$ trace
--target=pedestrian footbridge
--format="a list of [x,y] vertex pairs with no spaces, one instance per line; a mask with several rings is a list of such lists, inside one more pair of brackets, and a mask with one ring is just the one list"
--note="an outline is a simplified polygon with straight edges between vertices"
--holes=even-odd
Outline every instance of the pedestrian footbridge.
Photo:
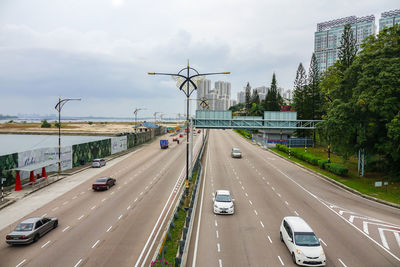
[[286,112],[268,111],[264,112],[264,116],[232,116],[232,111],[220,111],[200,110],[196,110],[196,115],[193,119],[194,127],[208,129],[255,129],[259,130],[268,129],[289,130],[308,129],[315,129],[316,124],[321,120],[297,120],[297,112]]

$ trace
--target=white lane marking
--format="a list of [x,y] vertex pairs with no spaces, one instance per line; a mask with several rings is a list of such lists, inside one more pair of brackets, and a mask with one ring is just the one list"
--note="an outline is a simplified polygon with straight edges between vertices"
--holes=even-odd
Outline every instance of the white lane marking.
[[71,199],[76,199],[78,197],[76,196],[75,196]]
[[66,201],[62,204],[65,205],[69,203],[69,201]]
[[400,247],[400,236],[398,232],[394,232],[395,238],[397,242],[399,247]]
[[280,257],[279,255],[278,258],[282,266],[284,265],[284,264],[281,258]]
[[221,244],[217,243],[217,251],[220,252],[220,245]]
[[239,184],[242,184],[241,180],[240,182],[239,180]]
[[82,259],[81,259],[73,266],[75,267],[79,266],[79,265],[82,261]]
[[64,232],[70,228],[70,226],[68,226],[61,231]]
[[56,207],[51,210],[54,211],[58,209],[58,207]]
[[244,189],[243,185],[242,187],[241,187],[243,191]]
[[269,182],[266,183],[269,185]]
[[90,209],[92,210],[96,208],[96,205],[95,205]]
[[290,205],[289,204],[286,200],[285,203],[286,205]]
[[100,241],[101,240],[97,240],[93,245],[92,248],[94,248]]
[[216,230],[216,234],[217,240],[219,238],[219,234],[218,230]]
[[79,220],[81,220],[84,216],[85,215],[81,215],[78,219]]
[[23,260],[17,265],[15,266],[17,267],[21,266],[26,260],[25,258],[24,260]]
[[120,190],[121,188],[121,186],[120,186],[116,189]]
[[272,190],[275,191],[275,189],[276,188],[272,187]]
[[347,265],[345,265],[343,261],[339,258],[338,257],[338,261],[345,267],[347,267]]
[[105,231],[108,232],[112,229],[112,226],[111,226]]
[[367,234],[369,234],[368,227],[368,223],[365,221],[363,221],[363,231]]
[[218,225],[217,220],[215,220],[215,225],[217,228]]
[[141,192],[140,195],[143,195],[143,192]]
[[222,261],[223,260],[219,259],[219,267],[222,267]]
[[278,197],[281,197],[281,194],[277,193]]
[[321,242],[327,247],[327,245],[320,237],[319,240]]
[[384,234],[384,229],[380,228],[378,228],[379,233],[382,243],[382,245],[388,249],[389,249],[389,248],[386,238]]
[[127,208],[128,211],[131,207],[130,204]]
[[146,186],[145,189],[146,191],[148,188],[148,186]]
[[261,226],[264,228],[264,225],[262,221],[260,221]]
[[85,194],[85,192],[83,191],[79,194]]
[[110,195],[112,195],[116,192],[114,190],[113,193],[112,191]]
[[93,188],[88,188],[87,191],[91,190]]
[[248,197],[248,195],[249,194],[245,193],[246,197]]
[[262,177],[263,180],[265,180],[265,177]]
[[48,245],[51,241],[50,240],[48,241],[44,244],[40,247],[43,248]]
[[123,216],[122,213],[118,218],[119,221]]
[[254,212],[257,216],[258,214],[256,210],[255,209]]
[[299,216],[299,213],[296,211],[293,212],[298,216]]
[[42,217],[44,217],[48,214],[46,213],[41,216]]
[[252,201],[250,199],[249,201],[250,205],[253,205]]
[[137,198],[133,201],[135,202],[139,199]]
[[269,235],[268,236],[269,241],[272,245],[272,241]]
[[126,185],[127,183],[125,180],[124,184]]

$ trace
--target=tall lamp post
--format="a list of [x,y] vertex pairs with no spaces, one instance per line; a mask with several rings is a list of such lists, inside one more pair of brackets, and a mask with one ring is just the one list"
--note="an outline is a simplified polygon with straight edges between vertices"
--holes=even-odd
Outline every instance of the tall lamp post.
[[135,134],[137,131],[137,117],[138,111],[143,110],[145,110],[145,108],[137,108],[134,110],[135,120]]
[[[196,80],[195,78],[199,79],[204,76],[222,74],[230,74],[230,72],[224,72],[204,73],[200,73],[195,69],[189,66],[189,60],[186,68],[182,68],[178,73],[164,73],[148,72],[149,75],[166,75],[171,77],[177,80],[177,84],[180,90],[185,94],[186,98],[186,111],[187,109],[186,118],[186,124],[189,128],[189,100],[190,96],[193,92],[193,91],[197,89]],[[186,154],[186,189],[190,188],[189,187],[189,132],[187,133]],[[186,84],[186,89],[184,88]],[[188,189],[186,193],[188,194]]]
[[157,114],[161,114],[163,112],[156,112],[152,115],[154,115],[154,124],[156,124],[156,120]]
[[72,99],[73,98],[67,99],[61,99],[61,97],[59,97],[59,100],[55,107],[55,108],[58,112],[58,119],[59,117],[58,124],[58,136],[59,134],[58,143],[58,160],[59,158],[58,165],[58,173],[62,172],[61,171],[61,111],[64,105],[69,101],[74,101],[72,100],[81,101],[81,99],[80,98],[76,98]]

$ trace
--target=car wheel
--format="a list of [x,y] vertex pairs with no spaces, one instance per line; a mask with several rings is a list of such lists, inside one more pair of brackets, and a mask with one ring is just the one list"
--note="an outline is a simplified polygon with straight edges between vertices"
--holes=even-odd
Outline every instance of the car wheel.
[[295,264],[298,264],[296,262],[296,258],[294,252],[292,252],[292,259]]
[[39,234],[36,234],[33,239],[33,243],[37,242],[38,241],[40,237]]
[[109,190],[110,186],[108,184],[106,188],[108,189],[106,190]]
[[55,221],[53,225],[53,229],[57,228],[58,224],[58,221]]
[[284,242],[283,239],[282,232],[280,232],[280,241],[283,242]]

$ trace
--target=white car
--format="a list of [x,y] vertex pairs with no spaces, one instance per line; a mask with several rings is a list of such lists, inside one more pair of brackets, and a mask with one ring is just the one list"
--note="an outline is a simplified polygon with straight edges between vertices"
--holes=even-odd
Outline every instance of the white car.
[[213,205],[213,209],[214,213],[219,214],[234,214],[234,205],[233,201],[234,201],[231,197],[230,192],[227,190],[217,190],[215,193],[213,200],[214,204]]
[[280,237],[281,241],[285,243],[292,257],[294,263],[304,266],[326,266],[326,257],[323,249],[320,244],[319,240],[316,236],[311,228],[302,218],[294,216],[291,216],[283,218],[280,228]]
[[237,148],[232,148],[232,150],[231,154],[232,158],[242,158],[242,152]]
[[101,168],[101,167],[106,165],[106,161],[103,159],[94,159],[92,162],[92,167],[94,168],[99,167],[97,168]]

